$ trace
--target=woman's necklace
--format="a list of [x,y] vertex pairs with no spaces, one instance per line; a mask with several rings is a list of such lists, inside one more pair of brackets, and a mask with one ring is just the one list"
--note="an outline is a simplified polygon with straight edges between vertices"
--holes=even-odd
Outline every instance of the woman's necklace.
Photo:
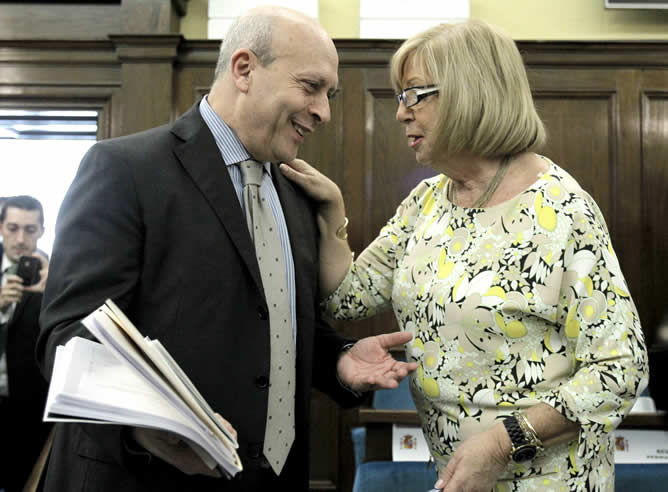
[[[511,160],[511,155],[507,155],[502,158],[497,171],[484,192],[472,205],[471,208],[480,208],[484,207],[494,194],[505,175]],[[452,203],[454,203],[456,192],[451,178],[448,188],[447,198]]]

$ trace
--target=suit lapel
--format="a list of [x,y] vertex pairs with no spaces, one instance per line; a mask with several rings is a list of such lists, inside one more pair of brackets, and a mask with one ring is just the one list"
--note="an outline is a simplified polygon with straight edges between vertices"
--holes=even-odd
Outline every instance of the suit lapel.
[[174,152],[187,172],[213,209],[247,267],[257,286],[260,293],[264,295],[258,266],[254,249],[235,190],[212,134],[199,114],[198,104],[197,104],[175,123],[172,131],[182,142],[176,145]]
[[276,165],[272,163],[272,177],[280,200],[289,234],[294,263],[296,290],[296,302],[298,315],[308,315],[312,310],[311,302],[314,297],[311,286],[308,279],[312,278],[314,263],[318,260],[314,257],[316,253],[312,246],[314,239],[307,236],[308,232],[307,223],[313,219],[309,211],[305,212],[305,204],[303,200],[299,200],[298,195],[293,187],[294,185],[285,178]]
[[[12,324],[13,320],[18,319],[25,307],[28,297],[33,293],[24,293],[21,298],[21,299],[15,306],[10,318],[8,319],[7,324],[8,326]],[[0,243],[0,264],[1,264],[4,252],[4,249],[2,243]]]
[[13,312],[11,317],[8,322],[8,325],[10,325],[16,320],[20,318],[29,298],[34,293],[28,292],[24,292],[22,296],[20,301],[16,304]]

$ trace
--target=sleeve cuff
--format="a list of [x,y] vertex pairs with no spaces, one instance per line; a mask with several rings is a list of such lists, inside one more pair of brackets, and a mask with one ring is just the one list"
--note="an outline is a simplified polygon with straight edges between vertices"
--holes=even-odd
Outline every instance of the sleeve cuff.
[[[337,370],[336,375],[337,380],[341,387],[353,395],[357,398],[359,398],[364,394],[359,392],[358,392],[353,389],[344,382],[343,382],[339,376],[338,372]],[[345,344],[342,348],[339,354],[339,358],[346,352],[356,344],[351,342]]]

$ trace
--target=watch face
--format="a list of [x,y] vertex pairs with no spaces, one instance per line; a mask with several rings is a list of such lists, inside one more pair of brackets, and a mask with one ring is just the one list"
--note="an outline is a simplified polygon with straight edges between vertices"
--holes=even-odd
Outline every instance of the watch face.
[[513,454],[513,461],[517,462],[521,462],[533,460],[537,454],[537,450],[535,446],[523,446],[515,451]]

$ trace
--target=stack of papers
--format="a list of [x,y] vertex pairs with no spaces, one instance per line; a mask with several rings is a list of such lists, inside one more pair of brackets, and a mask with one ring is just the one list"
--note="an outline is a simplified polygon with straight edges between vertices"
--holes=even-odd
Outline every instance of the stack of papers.
[[110,299],[81,322],[101,343],[78,337],[72,338],[66,345],[58,347],[44,414],[44,421],[70,422],[109,423],[165,430],[180,435],[212,470],[216,468],[227,476],[234,476],[243,469],[236,450],[238,445],[234,437],[230,434],[186,375],[159,342],[142,336],[138,330]]

